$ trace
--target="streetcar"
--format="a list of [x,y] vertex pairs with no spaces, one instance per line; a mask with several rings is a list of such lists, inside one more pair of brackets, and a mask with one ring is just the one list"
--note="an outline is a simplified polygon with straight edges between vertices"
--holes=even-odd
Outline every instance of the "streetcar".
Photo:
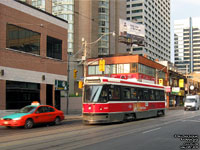
[[161,116],[165,115],[165,107],[166,103],[165,96],[164,86],[140,82],[137,81],[114,78],[102,77],[86,77],[84,83],[83,110],[83,124],[96,124],[105,123],[120,122],[131,121],[136,119],[147,118],[157,116]]

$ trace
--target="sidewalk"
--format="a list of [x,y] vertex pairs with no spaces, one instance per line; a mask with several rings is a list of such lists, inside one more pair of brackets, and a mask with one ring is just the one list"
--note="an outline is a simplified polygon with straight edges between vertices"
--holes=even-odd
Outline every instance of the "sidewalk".
[[71,114],[66,115],[65,113],[65,120],[82,120],[82,114],[73,114],[75,115]]
[[184,110],[184,106],[177,106],[175,107],[169,107],[168,110]]

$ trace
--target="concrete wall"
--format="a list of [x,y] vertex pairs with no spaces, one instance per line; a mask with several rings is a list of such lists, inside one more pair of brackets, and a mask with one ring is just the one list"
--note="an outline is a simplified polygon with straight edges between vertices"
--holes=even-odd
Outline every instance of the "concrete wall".
[[[69,97],[69,109],[68,114],[81,114],[82,112],[82,97]],[[61,100],[61,109],[66,115],[67,110],[66,112],[67,104],[67,99],[66,97],[62,97]]]

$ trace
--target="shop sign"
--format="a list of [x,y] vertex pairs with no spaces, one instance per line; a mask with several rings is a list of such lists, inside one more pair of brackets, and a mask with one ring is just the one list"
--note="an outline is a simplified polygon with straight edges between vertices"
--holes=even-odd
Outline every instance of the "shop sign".
[[67,90],[67,81],[57,80],[55,80],[55,90]]
[[166,86],[165,89],[166,94],[167,93],[171,92],[171,87],[170,86]]
[[180,92],[180,87],[172,87],[172,93],[176,93],[176,94]]

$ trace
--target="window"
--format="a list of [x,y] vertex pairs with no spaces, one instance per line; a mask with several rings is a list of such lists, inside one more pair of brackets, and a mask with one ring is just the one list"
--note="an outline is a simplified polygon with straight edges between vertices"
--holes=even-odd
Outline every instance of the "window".
[[156,101],[161,101],[160,92],[161,91],[156,90],[155,93],[156,97]]
[[123,99],[126,100],[130,100],[131,96],[131,89],[128,87],[124,87],[123,90],[122,94],[123,92]]
[[45,107],[45,112],[54,112],[55,110],[53,108],[49,107]]
[[138,87],[138,92],[137,97],[139,101],[145,100],[143,98],[143,89],[139,88]]
[[57,59],[62,59],[62,40],[57,39],[49,36],[47,36],[47,57],[49,57]]
[[137,70],[138,64],[137,63],[133,63],[132,65],[131,63],[131,73],[134,73],[138,72],[138,68]]
[[132,7],[136,7],[144,5],[141,3],[137,3],[139,4],[132,4]]
[[149,93],[148,89],[143,89],[143,99],[144,101],[148,101],[149,99]]
[[117,86],[111,85],[109,89],[109,93],[108,91],[109,95],[109,100],[120,100],[120,86]]
[[137,88],[131,88],[131,99],[133,100],[137,100]]
[[40,33],[35,32],[30,30],[13,25],[9,24],[7,24],[7,30],[6,43],[6,47],[9,48],[21,51],[35,54],[39,55],[40,53]]
[[39,107],[36,112],[37,113],[45,113],[45,111],[44,107]]
[[150,97],[149,96],[150,101],[155,101],[155,90],[149,90],[149,95]]

